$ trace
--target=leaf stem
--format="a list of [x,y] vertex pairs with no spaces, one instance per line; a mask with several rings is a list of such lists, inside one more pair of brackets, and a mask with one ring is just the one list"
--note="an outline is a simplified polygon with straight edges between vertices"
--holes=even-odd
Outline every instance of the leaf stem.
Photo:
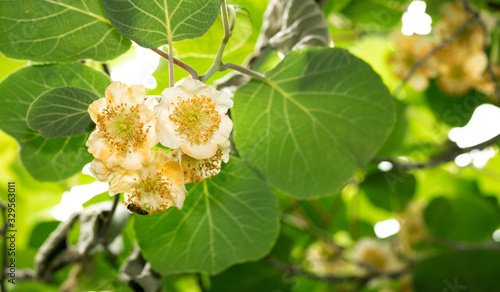
[[232,69],[244,74],[245,74],[251,77],[265,82],[267,79],[264,75],[258,72],[242,66],[232,63],[229,62],[224,64],[223,65],[220,70],[220,71],[224,71],[228,69]]
[[[181,68],[186,71],[191,75],[193,79],[199,79],[199,75],[198,74],[192,67],[178,59],[173,57],[173,64]],[[169,54],[168,54],[163,51],[159,49],[153,48],[154,49],[150,49],[155,52],[165,59],[170,62],[171,59],[170,58]]]
[[206,73],[198,78],[203,82],[205,82],[212,76],[217,72],[224,71],[228,69],[232,69],[256,79],[263,81],[267,81],[266,77],[262,74],[258,72],[248,68],[232,63],[223,63],[222,59],[225,48],[232,34],[232,30],[235,25],[235,13],[234,9],[230,9],[231,15],[231,20],[229,23],[228,16],[228,8],[227,1],[223,0],[221,7],[221,12],[224,31],[224,38],[223,38],[215,59],[211,66]]
[[229,24],[227,8],[227,4],[226,0],[222,0],[221,9],[221,13],[224,32],[224,36],[222,40],[215,59],[211,66],[205,74],[200,77],[202,82],[204,82],[210,78],[214,74],[220,70],[223,65],[222,61],[222,57],[226,46],[232,33],[230,29]]
[[[173,62],[169,62],[169,87],[174,87],[175,82],[174,77],[174,66]],[[171,38],[170,38],[168,43],[169,47],[168,51],[169,59],[170,60],[174,59],[173,58],[173,42]]]

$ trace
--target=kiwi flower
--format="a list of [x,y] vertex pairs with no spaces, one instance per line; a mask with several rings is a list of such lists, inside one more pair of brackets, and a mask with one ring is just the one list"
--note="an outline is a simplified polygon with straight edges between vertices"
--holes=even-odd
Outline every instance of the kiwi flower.
[[182,209],[185,197],[185,191],[183,181],[183,173],[178,161],[172,160],[170,156],[166,154],[164,150],[159,149],[151,154],[148,160],[140,170],[128,170],[119,166],[109,169],[101,160],[95,159],[91,164],[91,171],[99,180],[110,182],[109,194],[113,195],[124,192],[125,205],[133,204],[148,212],[151,215],[164,210],[172,206]]
[[353,257],[357,262],[361,264],[365,264],[381,272],[393,272],[403,267],[402,263],[396,256],[391,247],[387,242],[383,242],[370,238],[363,238],[357,242],[354,248],[353,253]]
[[185,191],[183,179],[183,172],[178,162],[171,160],[167,154],[161,148],[152,153],[149,160],[141,170],[135,172],[123,181],[129,181],[130,189],[124,192],[125,204],[134,204],[149,212],[149,214],[154,214],[160,211],[164,211],[171,206],[175,206],[180,209],[183,207],[185,196]]
[[160,143],[165,146],[174,149],[180,148],[182,152],[193,158],[201,160],[210,158],[216,155],[219,145],[227,141],[232,129],[232,121],[226,114],[228,110],[234,104],[229,95],[199,81],[188,77],[181,80],[177,83],[175,87],[165,89],[162,93],[162,100],[155,108],[155,112],[157,117],[156,132]]
[[173,160],[180,161],[181,165],[184,175],[184,183],[194,183],[203,181],[206,178],[210,178],[216,175],[220,172],[221,168],[222,161],[227,163],[229,159],[230,143],[228,139],[227,141],[219,145],[215,155],[209,158],[205,159],[196,159],[184,154],[180,158],[178,154],[183,153],[177,149],[169,153]]
[[159,102],[153,97],[145,99],[146,89],[142,86],[133,86],[129,87],[120,82],[113,82],[106,90],[105,97],[95,101],[89,106],[88,111],[92,120],[96,123],[96,128],[87,141],[88,151],[105,164],[107,168],[112,168],[118,166],[133,170],[140,169],[144,163],[148,160],[151,152],[151,148],[158,143],[155,130],[156,117],[154,113],[154,106]]

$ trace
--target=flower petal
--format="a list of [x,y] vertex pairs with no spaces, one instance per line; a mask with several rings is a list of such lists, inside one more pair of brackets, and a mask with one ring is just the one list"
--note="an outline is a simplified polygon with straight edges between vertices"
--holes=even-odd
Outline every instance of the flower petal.
[[201,145],[189,143],[188,143],[181,146],[182,151],[186,154],[194,158],[199,159],[204,159],[209,158],[215,155],[218,148],[217,144],[207,144]]

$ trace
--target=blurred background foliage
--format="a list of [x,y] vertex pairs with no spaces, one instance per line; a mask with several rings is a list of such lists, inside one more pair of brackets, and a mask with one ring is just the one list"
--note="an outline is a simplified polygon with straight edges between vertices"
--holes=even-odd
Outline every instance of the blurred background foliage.
[[[389,59],[398,49],[390,39],[391,34],[400,33],[403,15],[412,1],[342,0],[318,1],[329,27],[333,45],[346,49],[372,66],[396,98],[397,122],[390,137],[367,169],[356,174],[339,193],[325,198],[300,201],[275,190],[281,213],[281,228],[279,237],[269,255],[256,262],[237,264],[217,275],[199,274],[185,274],[161,276],[143,267],[146,276],[129,285],[119,281],[119,272],[134,248],[135,237],[134,222],[143,219],[133,215],[120,234],[122,251],[118,257],[110,250],[91,255],[85,261],[62,268],[46,283],[29,280],[36,253],[49,236],[67,216],[54,216],[53,208],[61,202],[63,194],[76,186],[91,184],[97,180],[83,172],[56,184],[33,180],[21,164],[16,140],[0,131],[0,179],[4,186],[15,180],[17,188],[16,217],[18,228],[17,254],[18,282],[7,287],[12,291],[82,291],[92,290],[136,291],[161,289],[167,291],[463,291],[496,291],[499,283],[500,267],[500,160],[497,143],[455,155],[460,149],[450,140],[452,128],[467,125],[480,105],[498,106],[499,101],[475,89],[457,97],[445,92],[433,79],[425,90],[417,90],[406,84],[400,89],[402,76],[396,76]],[[232,0],[230,4],[238,5],[235,30],[224,55],[224,61],[239,64],[249,64],[259,38],[268,1]],[[175,56],[204,73],[211,65],[223,35],[220,17],[202,38],[175,44]],[[148,94],[159,95],[168,80],[168,63],[161,58],[159,64],[150,71]],[[130,51],[107,64],[113,78],[120,68],[138,57],[141,49],[133,46]],[[274,67],[281,59],[279,51],[272,49],[252,68],[262,72]],[[426,1],[426,12],[432,19],[433,32],[428,36],[435,39],[434,28],[443,18],[440,7],[443,1]],[[483,113],[482,127],[498,135],[500,110],[496,107],[487,115]],[[500,2],[493,0],[477,0],[472,3],[478,10],[488,12],[498,22]],[[27,63],[8,59],[0,55],[0,79]],[[494,28],[487,52],[493,65],[497,67],[500,39]],[[86,207],[111,200],[104,191],[81,203],[79,207]],[[69,240],[78,241],[80,230],[76,224],[68,232]],[[176,67],[175,74],[178,79],[187,76],[186,72]],[[227,71],[216,73],[209,83],[227,75]],[[475,97],[473,106],[463,106],[469,96]],[[382,257],[381,261],[395,261],[377,266],[376,256]],[[472,137],[472,145],[486,141]],[[90,62],[90,66],[102,69],[99,63]],[[376,267],[375,271],[364,266],[365,262]],[[463,108],[458,112],[453,111],[455,104]],[[416,162],[424,162],[421,166],[411,166]],[[6,192],[1,192],[2,199],[6,201]]]

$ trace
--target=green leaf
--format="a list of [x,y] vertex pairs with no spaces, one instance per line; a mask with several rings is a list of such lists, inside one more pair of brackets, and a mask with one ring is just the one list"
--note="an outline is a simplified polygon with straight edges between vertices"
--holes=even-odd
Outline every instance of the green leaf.
[[413,197],[414,197],[416,188],[416,178],[411,174],[393,169],[387,172],[378,172],[367,177],[361,185],[361,187],[371,203],[378,207],[389,211],[400,212],[404,211],[406,207]]
[[471,251],[462,251],[437,255],[437,256],[424,260],[418,264],[414,275],[413,286],[416,292],[443,291],[447,291],[451,292],[456,291],[479,292],[488,291],[497,291],[500,283],[497,276],[500,275],[500,252],[488,250],[473,250]]
[[106,61],[114,58],[124,53],[129,49],[131,42],[117,32],[106,17],[101,4],[99,0],[89,0],[85,1],[75,0],[31,0],[15,1],[1,0],[0,5],[0,51],[8,57],[16,59],[26,59],[39,62],[70,62],[85,59],[92,59],[98,61]]
[[[216,21],[204,35],[199,38],[190,40],[185,40],[176,44],[175,49],[178,53],[178,58],[194,57],[215,58],[220,46],[220,42],[224,36],[224,31],[222,23],[221,16],[219,15]],[[235,6],[236,17],[235,18],[235,26],[232,32],[232,34],[224,50],[224,55],[227,55],[236,51],[243,46],[246,45],[248,40],[252,34],[253,30],[252,23],[249,12],[243,8]]]
[[269,251],[277,237],[279,231],[277,202],[271,190],[247,165],[233,156],[229,163],[223,166],[221,173],[212,179],[192,185],[188,188],[189,192],[182,210],[172,209],[165,214],[145,217],[141,217],[134,225],[138,241],[144,256],[151,264],[153,269],[163,274],[168,274],[199,271],[214,274],[218,273],[236,263],[259,259]]
[[401,148],[404,139],[407,134],[408,124],[408,120],[406,114],[406,104],[398,100],[395,100],[396,116],[396,122],[394,127],[389,137],[384,144],[380,150],[378,151],[377,156],[388,157],[393,156]]
[[0,128],[8,134],[16,138],[21,148],[21,159],[26,169],[35,179],[43,181],[57,181],[68,177],[81,170],[83,166],[92,159],[91,155],[84,149],[88,134],[72,137],[64,137],[49,139],[42,137],[39,132],[31,130],[27,124],[26,117],[30,104],[39,96],[46,91],[57,87],[70,86],[91,90],[100,95],[104,95],[105,89],[111,82],[109,78],[102,73],[80,63],[69,65],[53,65],[24,67],[11,74],[0,83]]
[[481,241],[491,239],[492,234],[498,227],[500,223],[500,210],[496,201],[493,202],[484,197],[468,195],[469,196],[460,196],[455,198],[439,197],[435,199],[429,204],[425,210],[424,215],[425,222],[430,233],[438,237],[461,241]]
[[247,263],[235,266],[216,276],[210,278],[210,291],[235,291],[244,292],[267,291],[291,291],[291,281],[283,281],[284,272],[270,266],[265,259],[254,263]]
[[380,78],[367,64],[344,50],[336,48],[312,48],[302,51],[291,51],[276,68],[266,73],[267,81],[253,80],[235,92],[233,113],[235,145],[241,155],[260,170],[274,187],[297,198],[307,199],[334,194],[339,191],[357,170],[364,168],[384,142],[391,131],[394,123],[394,111],[393,100]]
[[90,117],[87,110],[90,104],[101,97],[94,92],[86,89],[74,87],[59,87],[47,91],[38,97],[30,106],[27,115],[28,126],[35,131],[39,131],[42,136],[46,138],[52,138],[68,136],[76,136],[90,132],[95,126]]
[[474,112],[477,107],[487,101],[487,99],[485,95],[477,91],[473,91],[463,96],[451,96],[446,94],[441,91],[435,81],[431,81],[429,87],[425,93],[426,100],[429,107],[432,111],[436,119],[454,127],[463,127],[468,123]]
[[341,10],[341,13],[348,17],[349,19],[358,24],[365,24],[371,28],[376,26],[387,28],[392,27],[400,23],[402,16],[406,9],[404,5],[407,1],[405,0],[383,1],[373,0],[351,0],[348,5]]
[[214,22],[219,12],[221,0],[165,0],[161,1],[139,0],[102,0],[102,3],[109,19],[115,28],[122,34],[135,42],[141,46],[149,48],[156,48],[166,44],[171,40],[174,42],[198,37],[204,34]]
[[288,2],[284,5],[283,18],[281,28],[269,41],[272,47],[277,49],[286,54],[290,51],[302,49],[313,46],[328,46],[330,41],[329,30],[328,26],[321,10],[317,2],[313,0],[293,0]]

